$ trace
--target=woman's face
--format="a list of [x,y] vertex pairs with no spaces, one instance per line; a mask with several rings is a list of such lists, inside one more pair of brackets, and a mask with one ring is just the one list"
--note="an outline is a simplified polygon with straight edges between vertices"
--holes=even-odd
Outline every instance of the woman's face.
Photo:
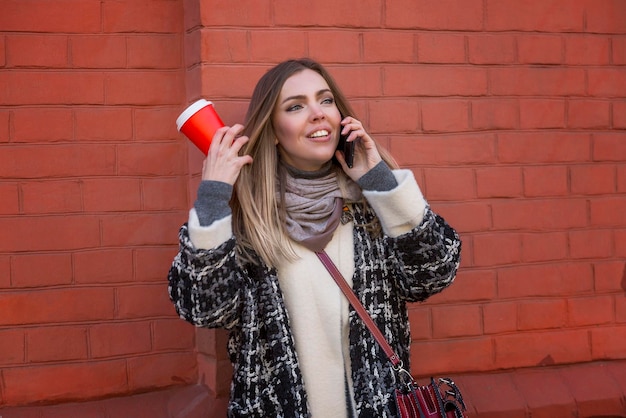
[[333,157],[338,143],[341,126],[341,115],[335,103],[334,97],[328,85],[322,76],[313,70],[305,69],[293,75],[287,79],[282,88],[272,116],[273,127],[277,138],[277,147],[284,162],[303,171],[317,171]]

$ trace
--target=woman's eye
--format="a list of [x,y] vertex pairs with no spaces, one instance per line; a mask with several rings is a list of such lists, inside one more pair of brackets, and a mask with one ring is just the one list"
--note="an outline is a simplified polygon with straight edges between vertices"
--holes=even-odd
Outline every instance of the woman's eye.
[[287,110],[289,112],[298,110],[302,108],[302,106],[298,104],[297,105],[293,105],[288,107]]
[[322,104],[333,104],[334,102],[334,98],[324,98],[326,99],[322,100]]

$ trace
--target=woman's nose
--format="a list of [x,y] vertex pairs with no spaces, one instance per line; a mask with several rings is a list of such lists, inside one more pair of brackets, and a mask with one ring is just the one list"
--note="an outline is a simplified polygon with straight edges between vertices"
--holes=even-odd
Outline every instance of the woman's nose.
[[316,105],[311,107],[311,117],[313,120],[317,120],[325,118],[325,114],[323,110],[320,105]]

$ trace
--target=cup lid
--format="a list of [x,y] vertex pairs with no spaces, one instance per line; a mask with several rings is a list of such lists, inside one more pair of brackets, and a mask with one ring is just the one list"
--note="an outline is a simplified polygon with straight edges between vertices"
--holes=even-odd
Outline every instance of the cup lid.
[[195,102],[186,108],[179,116],[176,120],[178,132],[184,124],[190,117],[201,109],[209,105],[212,105],[212,102],[204,99],[200,99]]

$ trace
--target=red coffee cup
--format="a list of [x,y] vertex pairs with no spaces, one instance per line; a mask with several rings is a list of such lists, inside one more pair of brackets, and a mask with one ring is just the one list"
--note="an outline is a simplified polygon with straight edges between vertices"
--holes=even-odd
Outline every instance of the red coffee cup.
[[220,128],[224,126],[224,124],[215,110],[212,102],[202,99],[193,103],[182,112],[176,121],[178,131],[183,133],[189,139],[206,155],[208,151],[211,141],[216,131]]

